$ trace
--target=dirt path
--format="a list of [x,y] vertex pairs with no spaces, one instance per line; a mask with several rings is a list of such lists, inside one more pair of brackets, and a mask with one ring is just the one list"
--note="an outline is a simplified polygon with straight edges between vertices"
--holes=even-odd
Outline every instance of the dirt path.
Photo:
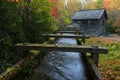
[[120,42],[120,35],[114,34],[112,34],[113,38],[110,38],[110,39]]
[[107,37],[106,39],[114,40],[115,41],[120,42],[120,35],[114,34],[112,34],[110,35],[114,37]]
[[96,37],[101,41],[101,40],[104,41],[105,40],[106,41],[110,41],[108,40],[115,42],[120,42],[120,35],[114,34],[110,34],[112,35],[100,37]]
[[120,38],[115,37],[113,38],[106,38],[104,39],[108,39],[118,42],[120,42]]

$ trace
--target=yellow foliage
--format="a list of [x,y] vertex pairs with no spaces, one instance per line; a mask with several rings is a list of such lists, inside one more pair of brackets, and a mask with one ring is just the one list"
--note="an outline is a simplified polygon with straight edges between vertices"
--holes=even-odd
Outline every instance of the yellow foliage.
[[6,0],[9,2],[20,2],[20,0]]

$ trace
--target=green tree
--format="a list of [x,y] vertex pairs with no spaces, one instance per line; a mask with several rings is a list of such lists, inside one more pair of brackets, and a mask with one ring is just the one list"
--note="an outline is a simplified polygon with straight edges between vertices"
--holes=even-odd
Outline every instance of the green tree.
[[43,42],[44,38],[42,38],[42,34],[45,33],[50,33],[55,30],[57,29],[56,23],[54,18],[51,15],[51,3],[46,1],[47,0],[35,0],[32,2],[25,2],[30,0],[22,0],[19,2],[15,2],[6,0],[2,0],[0,4],[0,61],[1,67],[0,65],[0,70],[4,70],[8,67],[14,64],[24,56],[26,55],[19,54],[14,52],[15,51],[13,47],[16,43],[26,42],[30,42],[39,43]]
[[19,60],[21,56],[18,55],[20,54],[15,54],[13,51],[13,45],[19,42],[23,42],[26,41],[25,35],[22,26],[21,28],[22,22],[21,15],[19,15],[18,11],[17,7],[18,9],[18,3],[14,2],[9,2],[6,0],[2,0],[0,4],[0,65],[1,63],[0,69],[3,70],[15,63],[15,61]]
[[50,33],[56,30],[57,28],[55,20],[51,13],[52,7],[52,3],[49,2],[45,0],[34,0],[36,1],[32,2],[30,6],[31,10],[30,9],[31,15],[31,19],[30,34],[30,41],[33,42],[40,42],[38,43],[43,42],[43,39],[42,34],[49,33]]
[[102,8],[103,6],[103,0],[97,0],[96,3],[96,8]]

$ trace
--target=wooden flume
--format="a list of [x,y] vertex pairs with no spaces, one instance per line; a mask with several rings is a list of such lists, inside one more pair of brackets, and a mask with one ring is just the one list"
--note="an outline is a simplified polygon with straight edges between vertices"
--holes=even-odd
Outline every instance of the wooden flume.
[[[80,45],[58,45],[57,43],[51,44],[45,43],[47,44],[40,44],[24,43],[19,43],[14,46],[16,49],[22,51],[22,50],[25,51],[38,50],[42,52],[45,51],[58,51],[73,52],[80,52],[85,56],[83,56],[85,59],[88,66],[89,64],[88,69],[89,70],[90,70],[95,78],[97,80],[102,80],[102,76],[100,74],[99,70],[97,68],[98,64],[99,54],[106,54],[108,53],[108,49],[106,47],[92,46],[85,46],[84,43],[85,45],[85,40],[90,38],[92,36],[85,35],[82,33],[74,31],[58,31],[58,33],[72,33],[72,34],[74,33],[75,35],[70,35],[54,34],[43,34],[44,39],[45,38],[49,38],[48,39],[52,37],[56,39],[54,40],[61,38],[76,38],[77,42],[82,43],[84,44]],[[2,78],[0,78],[0,80],[6,80],[10,79],[13,75],[10,76],[9,72],[10,74],[12,70],[8,72],[6,73],[8,74],[2,74],[2,75],[0,74]],[[91,58],[90,56],[91,59],[85,58],[87,57],[86,54],[89,53],[91,54]],[[20,67],[14,67],[14,66],[12,67],[16,70],[19,69],[18,73],[21,70],[23,70],[18,68]],[[19,64],[22,65],[22,64],[23,63]],[[14,73],[17,74],[17,73],[18,72]],[[5,77],[8,76],[10,77]],[[79,40],[80,39],[82,40]],[[31,61],[31,58],[30,59]]]

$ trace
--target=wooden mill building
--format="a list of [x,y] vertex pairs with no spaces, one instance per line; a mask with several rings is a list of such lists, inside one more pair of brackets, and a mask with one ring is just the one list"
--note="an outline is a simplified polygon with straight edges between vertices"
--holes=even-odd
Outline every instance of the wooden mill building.
[[83,10],[76,12],[72,19],[74,24],[75,23],[76,23],[81,31],[85,32],[83,33],[85,34],[93,36],[97,36],[105,34],[105,30],[106,22],[108,18],[107,14],[105,9],[96,9],[94,10]]

